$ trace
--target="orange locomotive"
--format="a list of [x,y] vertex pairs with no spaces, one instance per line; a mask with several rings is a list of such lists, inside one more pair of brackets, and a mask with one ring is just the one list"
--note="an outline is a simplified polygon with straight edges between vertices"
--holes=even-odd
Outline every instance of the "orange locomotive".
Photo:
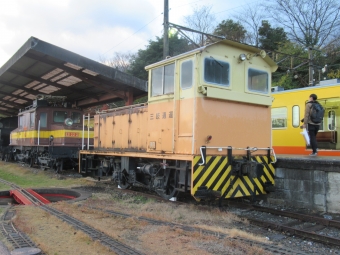
[[265,194],[273,188],[275,171],[271,163],[275,160],[271,147],[271,74],[277,67],[265,52],[253,47],[228,40],[224,40],[145,67],[149,74],[148,104],[141,104],[108,110],[94,116],[94,150],[80,150],[80,172],[84,175],[98,175],[112,173],[112,177],[122,189],[137,184],[144,185],[155,191],[166,200],[175,197],[178,191],[189,191],[197,200],[213,196],[224,198],[230,198]]

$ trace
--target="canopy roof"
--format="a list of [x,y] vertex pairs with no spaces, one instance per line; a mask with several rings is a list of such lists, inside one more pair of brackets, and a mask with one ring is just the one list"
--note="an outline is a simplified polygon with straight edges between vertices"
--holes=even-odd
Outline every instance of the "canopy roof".
[[107,103],[125,100],[126,104],[131,104],[134,98],[145,95],[147,91],[147,82],[113,68],[84,57],[77,54],[32,37],[0,68],[0,117],[18,115],[19,110],[31,105],[33,100],[39,95],[66,96],[68,101],[81,108],[86,108],[102,104]]

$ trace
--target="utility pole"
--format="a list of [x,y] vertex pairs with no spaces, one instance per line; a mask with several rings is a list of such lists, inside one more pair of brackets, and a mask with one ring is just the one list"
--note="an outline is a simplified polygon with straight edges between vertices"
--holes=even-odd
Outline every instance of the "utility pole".
[[164,21],[163,25],[164,27],[163,44],[163,59],[165,59],[168,55],[169,57],[169,40],[168,36],[169,22],[169,15],[168,0],[164,0]]
[[313,48],[311,47],[308,48],[309,68],[309,86],[313,86],[314,85],[313,76],[313,64],[312,60]]

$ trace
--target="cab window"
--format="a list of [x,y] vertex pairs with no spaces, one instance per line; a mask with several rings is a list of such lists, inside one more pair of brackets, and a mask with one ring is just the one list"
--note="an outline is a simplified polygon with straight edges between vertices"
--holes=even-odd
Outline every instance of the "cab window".
[[19,116],[19,128],[22,128],[24,124],[23,121],[24,123],[24,116]]
[[53,121],[56,123],[63,123],[67,117],[67,112],[63,111],[54,111],[53,114]]
[[193,61],[191,60],[187,61],[184,61],[181,65],[181,88],[184,89],[191,88],[193,83]]
[[41,114],[40,112],[40,127],[44,128],[47,127],[47,114],[46,112],[42,112]]
[[71,114],[71,118],[73,121],[73,123],[79,123],[77,124],[81,123],[81,113],[77,112],[72,112]]
[[170,64],[170,65],[163,66],[152,70],[151,73],[151,94],[152,96],[156,96],[165,94],[169,94],[174,93],[174,69],[175,65],[174,64]]
[[30,115],[30,126],[31,128],[34,127],[35,121],[35,112],[31,112]]
[[267,72],[255,69],[249,68],[248,71],[248,90],[254,92],[266,94],[268,94],[269,88],[269,77]]
[[229,63],[223,61],[217,60],[216,59],[211,57],[212,58],[205,58],[204,63],[204,78],[205,82],[215,84],[213,85],[225,86],[229,86],[230,84],[229,79],[230,81],[230,68]]

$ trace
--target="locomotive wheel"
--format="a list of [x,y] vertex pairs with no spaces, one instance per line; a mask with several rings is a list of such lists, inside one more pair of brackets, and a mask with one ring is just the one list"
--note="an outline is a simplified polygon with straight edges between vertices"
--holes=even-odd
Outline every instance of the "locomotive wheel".
[[128,183],[128,175],[126,171],[123,171],[121,177],[121,181],[120,179],[119,185],[121,189],[126,189],[130,187],[130,183]]
[[29,167],[32,168],[34,164],[34,159],[35,158],[31,157],[29,159]]
[[156,190],[157,194],[163,198],[163,199],[168,200],[172,198],[172,197],[176,197],[178,194],[178,192],[175,187],[175,181],[174,177],[171,177],[170,181],[169,179],[169,183],[165,189],[166,190]]

